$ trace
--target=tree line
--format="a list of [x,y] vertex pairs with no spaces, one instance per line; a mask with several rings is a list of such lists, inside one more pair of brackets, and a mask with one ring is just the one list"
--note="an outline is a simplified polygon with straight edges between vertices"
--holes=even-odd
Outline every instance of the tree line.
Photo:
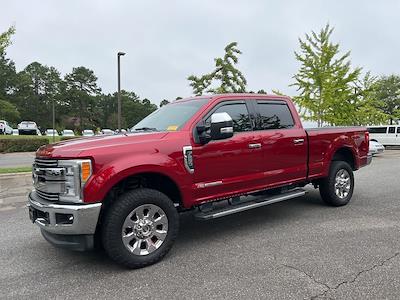
[[[291,86],[297,87],[297,94],[293,98],[304,120],[315,121],[319,126],[330,125],[365,125],[391,123],[400,118],[400,77],[396,74],[378,77],[357,67],[351,67],[350,52],[341,53],[340,44],[332,42],[331,37],[334,29],[328,25],[317,32],[312,32],[299,39],[299,50],[293,53],[300,66],[298,72],[294,74]],[[78,129],[117,128],[117,93],[109,94],[103,93],[97,83],[97,78],[93,71],[83,66],[74,68],[63,77],[56,68],[35,62],[28,65],[20,72],[16,71],[14,62],[6,56],[6,48],[11,44],[11,37],[16,31],[13,27],[0,35],[0,118],[6,119],[14,125],[21,120],[35,120],[41,128],[52,128],[52,115],[51,110],[54,102],[56,113],[56,129]],[[214,59],[214,68],[208,73],[199,76],[191,75],[187,78],[195,96],[211,93],[267,93],[263,88],[253,92],[247,89],[247,80],[238,67],[239,57],[242,53],[238,48],[237,41],[226,45],[224,56]],[[135,92],[122,90],[121,94],[122,106],[122,126],[126,128],[135,124],[158,107],[148,99],[141,99]],[[164,99],[159,106],[169,104],[168,100]],[[283,94],[276,90],[272,90],[274,94]]]

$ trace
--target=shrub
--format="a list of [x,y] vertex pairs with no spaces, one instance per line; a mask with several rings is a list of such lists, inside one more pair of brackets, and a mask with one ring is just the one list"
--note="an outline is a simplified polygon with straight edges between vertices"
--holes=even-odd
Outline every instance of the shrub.
[[48,138],[43,137],[45,138],[34,138],[36,139],[28,138],[6,139],[0,139],[0,153],[15,152],[30,152],[35,151],[41,146],[49,143],[49,142]]
[[73,136],[69,137],[67,136],[61,136],[60,139],[60,141],[62,141],[74,139],[79,137],[81,136]]

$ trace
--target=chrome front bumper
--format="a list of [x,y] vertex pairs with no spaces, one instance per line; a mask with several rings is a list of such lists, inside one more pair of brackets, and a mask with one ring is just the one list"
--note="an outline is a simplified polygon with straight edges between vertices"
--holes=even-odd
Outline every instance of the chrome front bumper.
[[32,191],[29,196],[28,203],[29,213],[31,221],[40,227],[41,230],[51,234],[64,235],[92,235],[95,233],[101,208],[101,203],[87,204],[75,204],[71,205],[67,204],[55,204],[36,197]]

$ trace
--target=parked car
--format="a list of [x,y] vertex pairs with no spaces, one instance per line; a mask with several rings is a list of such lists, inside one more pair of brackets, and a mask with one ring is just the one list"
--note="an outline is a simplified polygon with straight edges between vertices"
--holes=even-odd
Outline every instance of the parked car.
[[369,144],[369,151],[372,155],[379,154],[383,153],[385,149],[385,147],[381,144],[380,143],[373,140],[371,140]]
[[12,129],[12,135],[17,136],[15,135],[19,135],[19,133],[18,129]]
[[131,134],[68,141],[56,146],[52,145],[43,146],[37,151],[33,169],[34,189],[29,195],[29,208],[31,220],[38,225],[47,241],[56,245],[78,250],[92,249],[99,237],[107,254],[117,262],[131,268],[143,267],[159,261],[171,248],[178,234],[179,213],[191,210],[199,220],[209,220],[305,195],[303,187],[310,183],[319,188],[322,199],[328,204],[334,206],[346,205],[352,197],[354,186],[354,171],[369,164],[372,158],[369,152],[369,135],[365,127],[303,129],[300,119],[290,98],[284,96],[248,94],[223,94],[178,100],[160,108],[134,126]]
[[4,120],[0,120],[0,134],[7,135],[5,134],[11,135],[12,133],[12,127],[9,126],[8,122]]
[[114,131],[110,129],[101,129],[100,134],[101,135],[110,135],[114,134]]
[[95,135],[93,131],[94,130],[87,129],[82,131],[82,136],[87,137],[93,136]]
[[45,131],[45,135],[48,136],[59,136],[59,134],[57,130],[53,129],[48,129]]
[[[121,129],[121,133],[124,134],[128,133],[127,132],[127,130],[125,129]],[[114,134],[119,134],[120,133],[119,129],[116,129],[114,132]]]
[[74,131],[72,130],[65,129],[61,131],[61,135],[67,137],[74,137],[75,135]]
[[380,143],[385,146],[396,146],[400,145],[400,125],[386,125],[382,126],[372,126],[367,128],[368,132],[369,132],[371,141],[375,141]]
[[22,122],[18,124],[18,129],[19,135],[41,135],[37,125],[35,122],[31,121],[22,121]]

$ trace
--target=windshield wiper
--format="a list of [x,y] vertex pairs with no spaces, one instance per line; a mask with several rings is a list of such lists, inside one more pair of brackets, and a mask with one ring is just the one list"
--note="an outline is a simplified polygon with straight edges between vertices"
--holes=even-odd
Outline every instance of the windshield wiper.
[[157,128],[147,127],[139,127],[141,128],[136,128],[133,130],[138,131],[158,131]]

